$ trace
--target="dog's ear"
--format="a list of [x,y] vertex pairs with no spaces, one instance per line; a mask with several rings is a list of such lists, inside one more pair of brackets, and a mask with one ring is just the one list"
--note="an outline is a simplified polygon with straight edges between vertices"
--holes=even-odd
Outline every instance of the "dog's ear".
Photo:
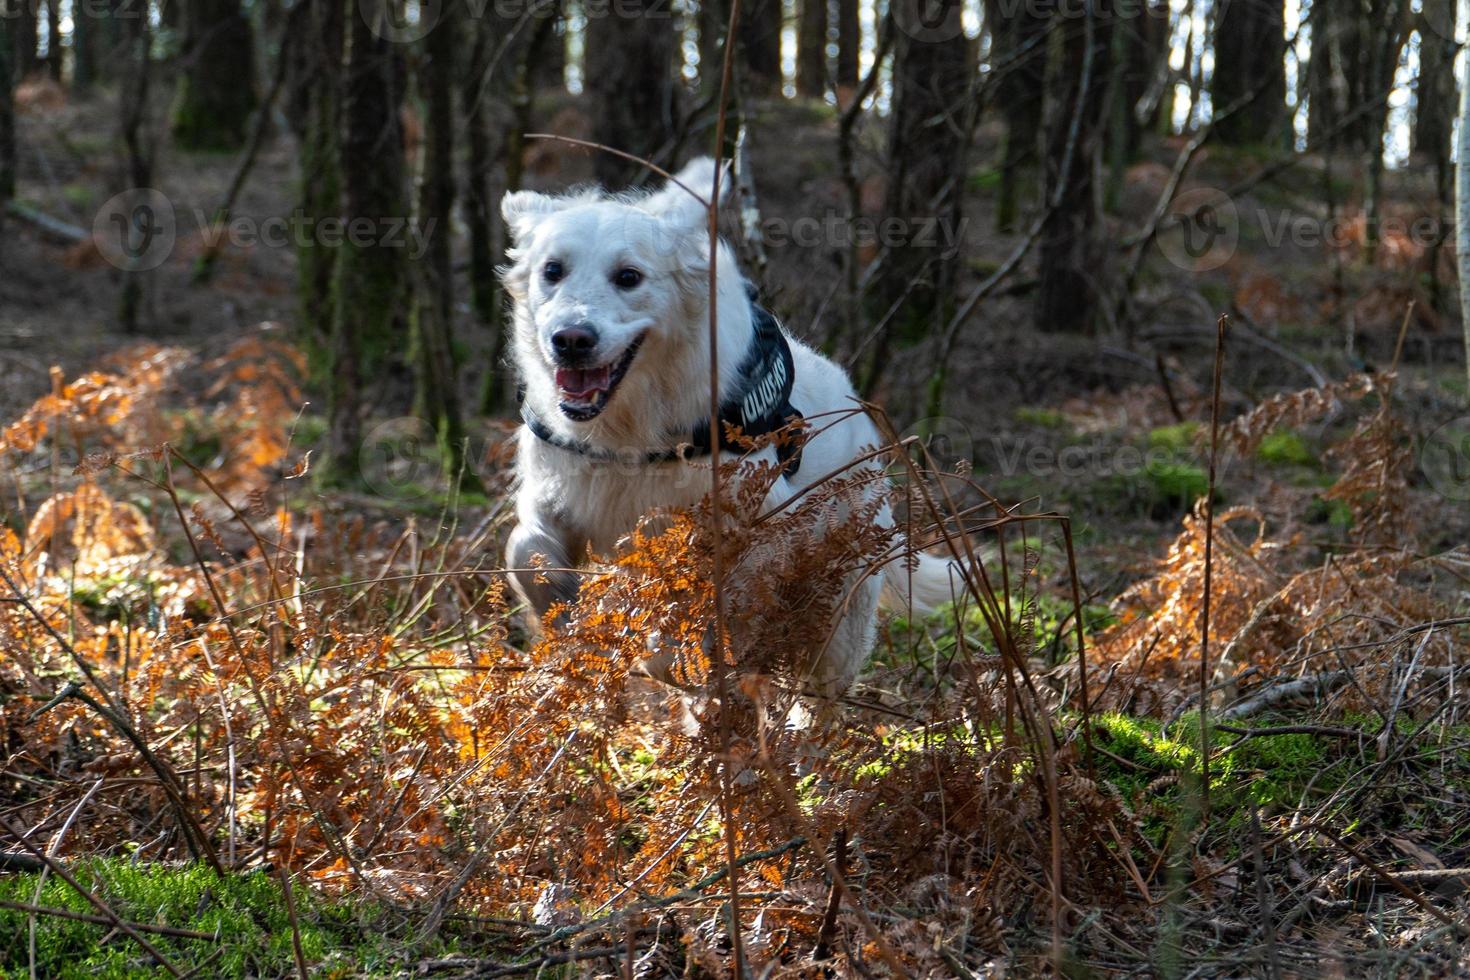
[[[699,157],[686,164],[662,189],[645,199],[640,205],[642,209],[656,216],[687,226],[703,226],[707,221],[708,210],[705,203],[713,187],[716,163],[711,157]],[[733,180],[729,163],[723,163],[720,178],[720,203],[727,201]]]
[[524,190],[504,194],[501,203],[501,213],[511,234],[513,243],[519,243],[545,217],[567,206],[567,199],[537,192]]

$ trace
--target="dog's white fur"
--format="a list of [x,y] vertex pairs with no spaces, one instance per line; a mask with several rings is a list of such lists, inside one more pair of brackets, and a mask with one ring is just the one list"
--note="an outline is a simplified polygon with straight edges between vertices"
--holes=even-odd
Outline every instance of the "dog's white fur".
[[[709,412],[708,210],[683,186],[705,195],[713,185],[715,162],[705,157],[689,164],[663,190],[644,196],[611,196],[596,190],[555,196],[526,191],[506,195],[501,208],[514,242],[503,277],[513,302],[513,355],[529,408],[556,434],[602,450],[638,455],[677,446]],[[693,505],[708,491],[708,461],[648,463],[595,461],[546,443],[524,426],[519,433],[517,517],[506,554],[514,586],[539,616],[555,601],[575,598],[578,577],[571,571],[532,571],[575,568],[589,552],[608,553],[652,510]],[[788,335],[796,373],[790,402],[808,418],[828,413],[848,413],[836,423],[824,419],[806,441],[798,473],[778,478],[767,503],[774,505],[882,443],[876,426],[856,408],[856,392],[840,367]],[[885,581],[891,591],[921,610],[949,600],[960,585],[949,562],[926,557],[913,572],[900,563],[889,564],[880,576],[854,576],[853,594],[827,648],[806,679],[813,690],[829,696],[845,691],[861,669],[871,648],[880,589]],[[595,363],[614,364],[641,333],[643,344],[602,412],[589,421],[575,421],[560,412],[551,335],[572,324],[590,324],[599,336]],[[722,395],[734,385],[754,331],[746,287],[731,251],[722,241],[717,251],[718,355]],[[620,290],[611,281],[615,271],[632,267],[644,275],[638,287]],[[561,264],[564,278],[550,283],[541,273],[552,259]],[[756,458],[774,459],[774,449],[766,446]]]

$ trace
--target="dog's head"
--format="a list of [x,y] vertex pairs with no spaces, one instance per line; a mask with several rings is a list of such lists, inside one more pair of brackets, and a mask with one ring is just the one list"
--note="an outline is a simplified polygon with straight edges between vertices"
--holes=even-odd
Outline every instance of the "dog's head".
[[661,361],[702,341],[699,311],[705,309],[708,268],[708,211],[702,200],[712,190],[715,162],[705,157],[688,164],[666,187],[652,194],[612,196],[595,190],[556,196],[521,190],[504,196],[501,209],[512,239],[511,264],[502,274],[516,306],[516,356],[526,384],[549,383],[562,416],[574,422],[587,422],[601,415],[628,378],[659,370]]

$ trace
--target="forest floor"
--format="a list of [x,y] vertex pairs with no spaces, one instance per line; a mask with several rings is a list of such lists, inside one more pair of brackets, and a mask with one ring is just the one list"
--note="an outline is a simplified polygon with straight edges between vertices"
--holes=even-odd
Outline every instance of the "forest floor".
[[[706,601],[668,571],[708,560],[699,534],[635,542],[584,637],[530,641],[494,572],[505,530],[509,419],[474,419],[472,443],[486,493],[461,496],[412,447],[404,376],[380,378],[362,486],[317,487],[305,461],[324,425],[295,335],[295,253],[265,244],[226,248],[208,287],[191,281],[209,223],[238,164],[232,156],[183,155],[160,143],[155,185],[174,209],[177,243],[148,281],[140,331],[115,328],[122,274],[96,245],[7,217],[0,243],[0,435],[9,478],[0,566],[19,585],[0,611],[0,931],[7,974],[124,976],[164,969],[223,975],[719,975],[732,967],[728,837],[737,855],[742,953],[764,975],[1451,976],[1470,970],[1461,942],[1470,925],[1470,717],[1461,670],[1470,651],[1470,489],[1466,387],[1448,253],[1414,223],[1437,213],[1432,176],[1412,167],[1386,176],[1381,242],[1366,260],[1359,173],[1347,162],[1206,147],[1183,189],[1230,189],[1238,246],[1214,269],[1182,262],[1168,230],[1139,277],[1134,324],[1083,337],[1034,329],[1031,261],[982,308],[954,351],[941,417],[922,423],[934,350],[923,342],[895,351],[876,395],[902,433],[931,432],[955,509],[998,500],[999,567],[959,618],[887,622],[872,666],[835,729],[816,741],[767,724],[780,693],[755,666],[740,677],[741,712],[693,714],[629,673],[631,626],[649,629],[648,609]],[[75,105],[41,87],[22,94],[19,202],[86,232],[123,180],[108,96]],[[843,213],[831,111],[787,103],[757,107],[750,138],[762,215],[772,224]],[[838,248],[769,244],[761,295],[797,335],[820,345],[832,336]],[[969,179],[961,293],[996,269],[1022,237],[994,232],[996,135],[984,129]],[[1122,242],[1145,222],[1181,147],[1156,139],[1111,190],[1110,238]],[[283,137],[266,144],[234,212],[250,226],[293,210],[297,149]],[[1216,317],[1229,313],[1214,524],[1203,519]],[[492,339],[462,303],[459,330],[467,404],[488,370]],[[531,160],[535,186],[557,188],[590,177],[584,156],[543,145]],[[580,135],[576,101],[541,108],[545,127]],[[1201,604],[1209,576],[1211,662],[1200,671]],[[860,166],[876,174],[881,133],[867,131]],[[829,555],[788,570],[809,579]],[[1212,703],[1202,740],[1198,690]]]

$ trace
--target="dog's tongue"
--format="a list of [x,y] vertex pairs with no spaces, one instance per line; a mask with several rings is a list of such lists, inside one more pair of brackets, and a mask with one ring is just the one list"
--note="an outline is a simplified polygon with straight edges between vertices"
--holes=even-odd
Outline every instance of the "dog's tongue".
[[555,378],[557,386],[569,395],[584,396],[600,391],[604,391],[609,387],[611,370],[610,365],[592,369],[557,368]]

